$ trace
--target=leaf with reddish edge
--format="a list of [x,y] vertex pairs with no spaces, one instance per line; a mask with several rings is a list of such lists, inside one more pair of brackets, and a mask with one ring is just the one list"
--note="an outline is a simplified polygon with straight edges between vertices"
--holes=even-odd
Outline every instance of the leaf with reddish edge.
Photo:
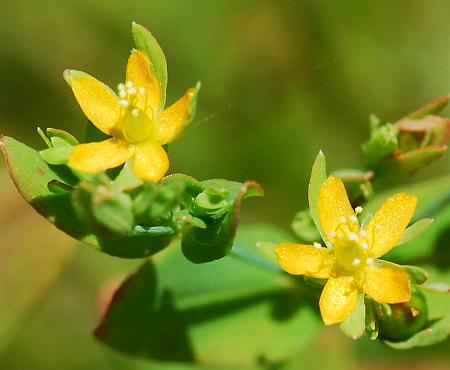
[[46,164],[35,150],[10,137],[2,136],[0,140],[0,148],[3,152],[10,175],[19,191],[25,200],[39,213],[58,228],[73,237],[96,248],[105,253],[124,258],[142,258],[154,254],[168,245],[172,239],[172,236],[136,233],[130,236],[108,240],[102,239],[89,232],[74,214],[70,198],[70,192],[54,193],[49,189],[48,184],[53,181],[74,185],[77,181],[65,166],[53,166]]

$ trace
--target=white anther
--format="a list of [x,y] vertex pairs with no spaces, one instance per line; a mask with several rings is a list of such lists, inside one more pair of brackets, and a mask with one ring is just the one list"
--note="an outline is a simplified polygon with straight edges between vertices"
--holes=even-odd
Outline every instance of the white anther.
[[128,108],[129,102],[125,99],[120,99],[118,103],[119,103],[119,105],[126,108],[127,106]]
[[120,90],[119,93],[119,97],[121,98],[125,98],[126,96],[127,95],[125,90]]
[[352,263],[355,267],[356,266],[360,264],[361,262],[362,261],[358,258],[355,258]]
[[133,116],[138,117],[139,113],[139,110],[136,108],[134,108],[131,113]]
[[366,259],[366,263],[368,264],[372,264],[373,262],[373,258],[370,257]]
[[129,88],[135,87],[134,86],[134,85],[133,81],[129,81],[126,83],[126,87]]
[[375,230],[379,231],[380,229],[381,231],[381,225],[377,224],[375,226]]
[[127,93],[131,95],[135,95],[137,92],[136,88],[132,87],[127,89]]
[[140,87],[139,89],[139,93],[140,95],[144,95],[146,91],[144,87]]
[[322,246],[320,243],[316,242],[314,242],[313,245],[316,249],[320,249]]
[[349,218],[349,220],[353,223],[357,223],[358,221],[357,217],[353,215],[352,214]]
[[361,246],[363,250],[368,250],[368,243],[363,243]]
[[329,233],[329,237],[332,238],[336,237],[336,231],[332,231]]
[[362,213],[363,209],[361,206],[357,206],[355,209],[355,213],[358,214]]
[[358,240],[358,235],[355,233],[354,232],[350,232],[348,235],[349,240],[354,241]]
[[125,90],[125,84],[123,83],[119,83],[118,86],[118,90],[120,91]]
[[361,237],[362,237],[366,238],[367,236],[367,232],[365,230],[361,230],[360,233]]
[[346,224],[347,222],[346,218],[343,216],[340,218],[340,223],[342,224]]

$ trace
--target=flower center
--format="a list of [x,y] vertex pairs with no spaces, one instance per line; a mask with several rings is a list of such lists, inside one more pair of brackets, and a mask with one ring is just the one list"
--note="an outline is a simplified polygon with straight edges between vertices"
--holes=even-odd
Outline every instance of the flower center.
[[[369,255],[369,246],[367,240],[367,235],[366,231],[362,229],[360,231],[358,220],[354,214],[348,217],[342,217],[338,226],[335,231],[331,232],[329,236],[330,241],[334,250],[337,270],[344,270],[348,272],[353,272],[373,262],[373,260]],[[360,213],[360,207],[357,207],[356,214]]]
[[147,111],[148,111],[146,101],[146,90],[142,87],[136,88],[131,80],[126,83],[126,85],[122,83],[118,85],[119,98],[120,96],[119,104],[121,107],[121,113],[120,126],[123,134],[126,140],[132,143],[136,143],[148,140],[154,136],[155,126],[154,122],[150,116],[138,107],[141,107]]

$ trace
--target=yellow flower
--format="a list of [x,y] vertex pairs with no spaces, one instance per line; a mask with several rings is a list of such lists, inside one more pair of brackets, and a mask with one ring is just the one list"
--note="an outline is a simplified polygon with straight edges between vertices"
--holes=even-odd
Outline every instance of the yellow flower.
[[136,176],[145,181],[158,182],[165,174],[169,167],[169,159],[162,145],[166,144],[176,139],[188,124],[195,108],[195,99],[199,86],[188,89],[183,97],[164,111],[160,83],[154,71],[153,66],[147,55],[138,50],[132,50],[126,69],[126,82],[118,85],[118,95],[101,82],[87,74],[73,70],[65,71],[64,76],[71,88],[82,110],[89,120],[100,130],[112,138],[103,141],[81,144],[74,147],[67,165],[78,171],[94,173],[119,166],[129,159],[133,159],[133,168]]
[[358,206],[354,211],[350,204],[343,182],[335,176],[330,176],[321,186],[317,203],[317,208],[321,227],[326,238],[327,247],[323,247],[318,243],[307,245],[288,243],[279,244],[276,248],[278,263],[287,273],[317,278],[327,278],[328,280],[322,292],[319,304],[324,324],[329,325],[343,321],[350,315],[357,305],[359,295],[365,293],[379,303],[397,303],[410,301],[411,289],[409,275],[399,266],[376,259],[386,253],[398,243],[415,210],[417,198],[405,193],[399,193],[386,200],[364,228],[360,227],[357,216],[363,209]]

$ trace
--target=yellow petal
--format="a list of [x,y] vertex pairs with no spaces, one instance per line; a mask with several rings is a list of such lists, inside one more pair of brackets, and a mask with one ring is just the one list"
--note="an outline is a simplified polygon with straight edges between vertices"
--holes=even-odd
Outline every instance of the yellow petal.
[[[134,104],[144,111],[148,112],[151,118],[155,112],[159,111],[160,105],[160,90],[159,83],[156,76],[153,72],[151,65],[151,62],[146,54],[138,50],[133,50],[128,60],[126,71],[126,82],[132,81],[137,91],[137,103]],[[146,89],[143,95],[138,90],[142,88]],[[147,107],[151,108],[149,113]]]
[[370,253],[376,258],[382,256],[395,246],[401,238],[404,231],[408,225],[414,213],[417,202],[417,197],[404,193],[399,193],[386,200],[372,218],[366,228],[368,236],[367,238],[370,249]]
[[281,267],[290,274],[299,275],[304,275],[317,278],[328,278],[330,275],[332,260],[327,248],[317,248],[311,245],[306,245],[290,243],[282,243],[277,246],[275,250],[278,262]]
[[71,87],[76,99],[87,118],[100,130],[108,135],[113,136],[115,127],[120,117],[120,108],[117,97],[106,85],[94,78],[81,72],[75,71],[66,71],[65,76]]
[[410,280],[408,275],[402,268],[391,268],[368,266],[366,269],[366,280],[364,284],[364,292],[376,301],[380,303],[395,303],[406,302],[410,300],[411,293]]
[[321,314],[325,325],[329,325],[341,322],[347,318],[352,313],[356,306],[358,301],[358,287],[353,277],[351,276],[340,276],[342,277],[331,278],[328,280],[322,292],[319,303]]
[[[335,231],[340,222],[342,217],[346,218],[347,221],[350,216],[355,216],[354,210],[352,208],[350,203],[343,183],[341,179],[335,176],[330,176],[321,186],[317,203],[318,213],[322,229],[327,237],[330,233],[330,232]],[[357,228],[356,224],[349,222],[352,227]]]
[[136,145],[136,150],[134,160],[134,171],[137,177],[145,181],[154,182],[158,182],[167,173],[169,166],[169,159],[163,147],[155,143],[147,142]]
[[189,106],[193,98],[195,98],[198,88],[190,88],[186,91],[185,95],[159,115],[156,122],[157,130],[157,141],[162,145],[172,141],[178,137],[190,123],[192,113]]
[[70,158],[68,164],[73,169],[83,172],[89,172],[93,173],[102,171],[119,166],[132,156],[132,149],[126,141],[113,138],[100,142],[94,142],[85,144],[81,144],[74,147]]

